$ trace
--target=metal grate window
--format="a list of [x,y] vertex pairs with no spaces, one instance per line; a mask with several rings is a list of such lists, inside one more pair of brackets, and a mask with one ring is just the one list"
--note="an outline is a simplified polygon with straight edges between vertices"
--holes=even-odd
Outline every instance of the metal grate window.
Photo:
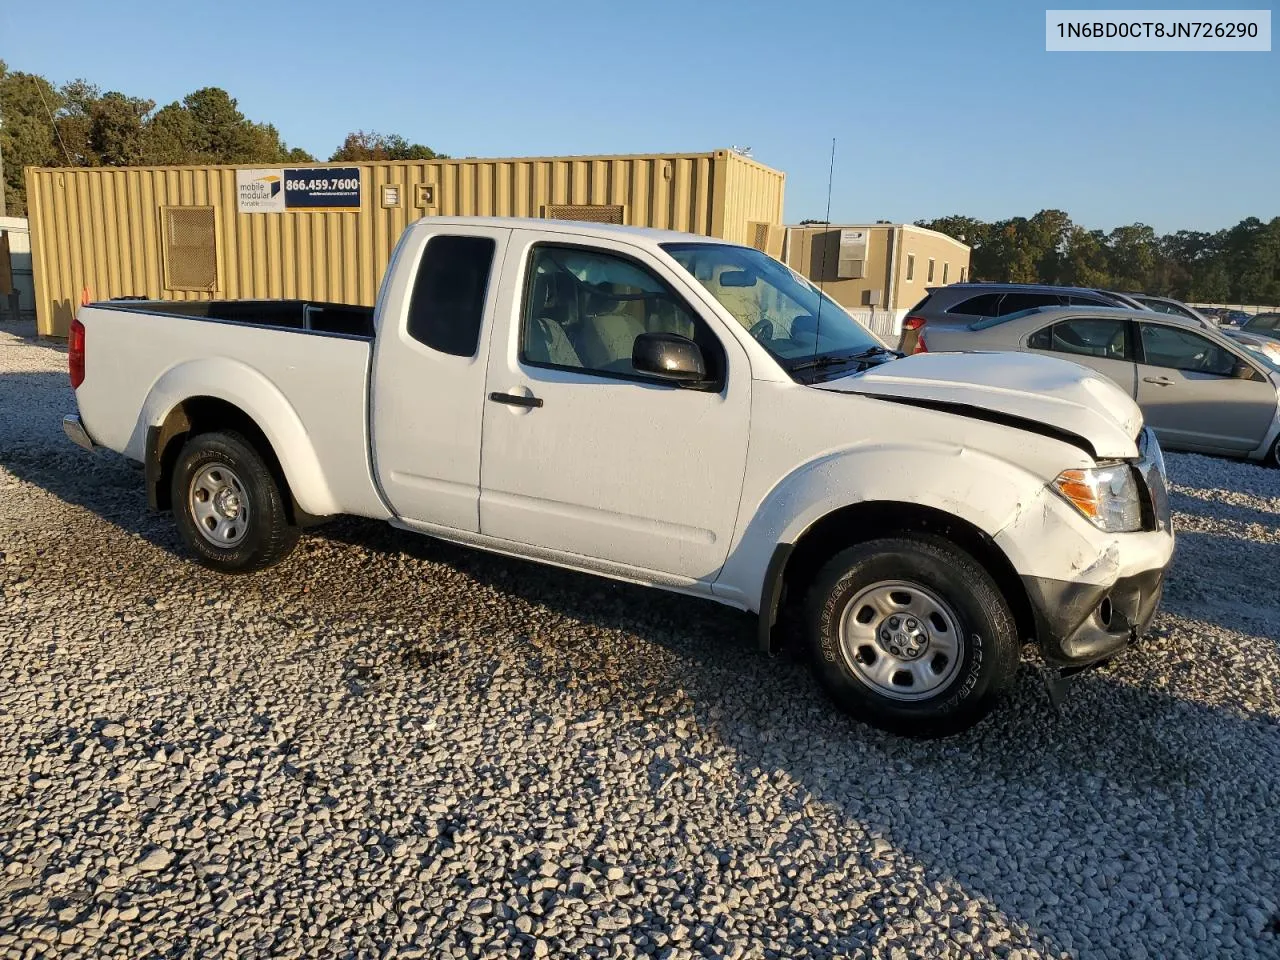
[[178,290],[211,291],[217,288],[217,270],[215,216],[213,207],[184,206],[162,208],[166,288]]
[[782,255],[783,237],[783,231],[778,225],[762,221],[747,221],[746,226],[750,245],[776,259],[780,259]]
[[556,204],[543,206],[543,217],[549,219],[596,222],[620,225],[624,224],[624,207],[620,205]]

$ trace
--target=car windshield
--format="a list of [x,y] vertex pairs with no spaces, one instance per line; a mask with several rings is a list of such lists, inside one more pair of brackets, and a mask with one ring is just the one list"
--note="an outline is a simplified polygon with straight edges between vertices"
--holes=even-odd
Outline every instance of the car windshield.
[[695,242],[663,244],[663,248],[791,373],[801,366],[812,367],[815,360],[861,359],[874,354],[890,355],[875,337],[840,306],[797,273],[761,251],[733,245]]
[[1247,350],[1254,359],[1260,361],[1269,371],[1276,372],[1280,372],[1280,358],[1263,346],[1247,343],[1240,344]]

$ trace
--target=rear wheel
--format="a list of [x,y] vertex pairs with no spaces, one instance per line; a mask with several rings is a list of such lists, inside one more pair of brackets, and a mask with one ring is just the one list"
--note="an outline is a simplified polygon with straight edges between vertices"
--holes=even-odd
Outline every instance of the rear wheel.
[[915,534],[866,542],[837,554],[820,572],[810,595],[808,614],[813,669],[820,682],[841,707],[856,718],[885,729],[909,735],[935,737],[962,732],[986,715],[1014,680],[1021,647],[1012,614],[995,582],[973,558],[941,538]]
[[171,500],[178,530],[188,548],[201,564],[226,573],[249,573],[279,563],[295,548],[300,531],[289,522],[283,495],[263,457],[244,436],[230,431],[200,434],[188,440],[179,455],[171,479]]

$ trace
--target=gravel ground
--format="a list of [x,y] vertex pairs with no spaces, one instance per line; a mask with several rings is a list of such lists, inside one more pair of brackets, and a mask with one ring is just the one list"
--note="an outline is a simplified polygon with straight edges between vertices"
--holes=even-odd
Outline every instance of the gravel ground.
[[310,535],[286,564],[250,578],[224,579],[184,561],[168,517],[147,513],[140,467],[108,453],[91,457],[65,442],[57,421],[72,408],[61,351],[10,325],[0,336],[0,956],[455,957],[537,956],[918,957],[947,956],[1280,957],[1280,698],[1279,472],[1195,456],[1170,455],[1180,545],[1155,637],[1108,668],[1086,676],[1057,716],[1031,667],[999,714],[965,736],[937,743],[907,742],[852,723],[828,707],[800,664],[755,653],[751,619],[713,605],[462,550],[365,522],[342,521]]

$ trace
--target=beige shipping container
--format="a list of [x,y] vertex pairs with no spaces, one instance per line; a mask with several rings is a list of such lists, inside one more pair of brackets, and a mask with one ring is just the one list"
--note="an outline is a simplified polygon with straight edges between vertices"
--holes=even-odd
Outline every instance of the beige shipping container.
[[264,165],[106,168],[30,168],[26,170],[38,330],[43,335],[64,336],[83,295],[95,301],[125,296],[175,300],[285,298],[372,305],[395,243],[409,222],[430,215],[512,216],[594,220],[685,231],[753,245],[781,255],[784,175],[730,150],[697,154],[373,162],[301,165],[289,169],[360,168],[359,207],[346,210],[292,208],[278,212],[244,212],[237,184],[237,170],[261,170]]

